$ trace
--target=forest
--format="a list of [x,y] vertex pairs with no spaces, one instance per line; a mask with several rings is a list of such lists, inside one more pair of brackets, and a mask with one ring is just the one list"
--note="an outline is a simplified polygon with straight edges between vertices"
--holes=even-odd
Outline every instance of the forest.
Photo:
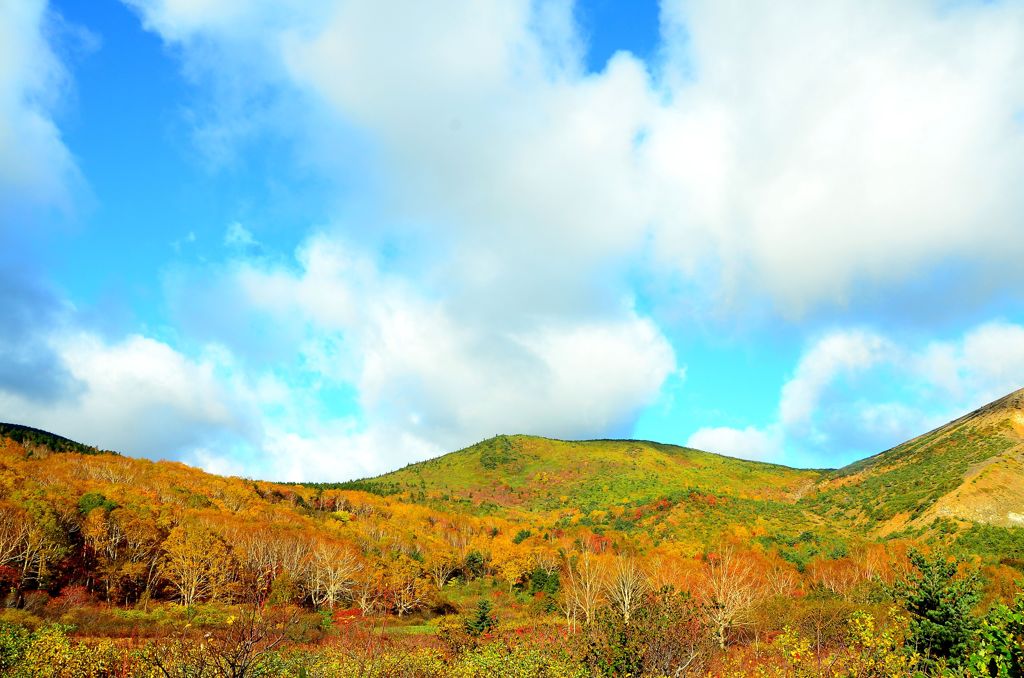
[[[282,484],[211,475],[179,463],[138,459],[55,443],[38,433],[0,438],[0,671],[10,676],[291,676],[1021,676],[1024,669],[1024,529],[930,516],[923,509],[914,520],[871,531],[852,518],[849,486],[833,487],[834,477],[632,441],[582,444],[504,436],[376,480],[336,485]],[[595,466],[571,476],[572,449],[584,454]],[[664,469],[651,483],[648,464]]]

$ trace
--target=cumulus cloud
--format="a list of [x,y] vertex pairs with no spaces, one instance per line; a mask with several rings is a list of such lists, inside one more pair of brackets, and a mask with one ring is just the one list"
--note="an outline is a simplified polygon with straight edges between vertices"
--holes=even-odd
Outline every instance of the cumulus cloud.
[[[620,52],[601,73],[586,73],[569,2],[446,3],[443,9],[418,3],[333,2],[312,9],[263,3],[131,0],[152,30],[198,54],[209,48],[247,53],[261,72],[283,100],[298,95],[311,104],[314,145],[344,128],[357,128],[378,152],[384,193],[403,222],[414,221],[459,253],[455,276],[478,293],[520,308],[542,303],[569,309],[586,302],[600,267],[649,247],[666,272],[693,276],[721,302],[764,296],[788,316],[821,306],[852,304],[879,288],[906,286],[956,259],[978,285],[1020,280],[1013,263],[1022,253],[1019,182],[1024,172],[1024,79],[1024,9],[1014,3],[832,3],[756,2],[740,10],[721,2],[665,0],[662,7],[663,60],[649,65]],[[537,284],[515,279],[523,263],[529,263]]]
[[68,207],[70,183],[78,176],[75,164],[53,119],[53,110],[66,84],[66,75],[48,40],[47,30],[52,27],[45,0],[1,0],[0,5],[0,217],[5,223],[0,230],[11,227],[14,214],[33,207],[44,206]]
[[303,360],[323,378],[353,383],[368,427],[405,433],[436,447],[456,447],[496,433],[516,431],[565,436],[593,435],[627,429],[638,410],[655,399],[664,380],[675,368],[674,351],[652,322],[625,306],[611,317],[576,321],[552,318],[524,328],[516,319],[503,325],[456,312],[444,301],[424,296],[402,280],[383,274],[371,263],[327,236],[315,236],[298,251],[298,271],[247,265],[237,271],[236,281],[252,308],[284,318],[303,318],[308,327],[302,346]]
[[862,330],[850,330],[830,333],[816,342],[801,358],[793,376],[783,387],[779,408],[780,419],[783,425],[790,429],[798,429],[809,424],[819,408],[822,395],[839,377],[853,375],[873,367],[894,354],[894,348],[886,338],[876,333]]
[[729,455],[802,465],[823,463],[839,465],[873,454],[914,437],[1024,386],[1024,326],[998,321],[975,326],[956,339],[926,343],[894,340],[876,331],[861,329],[839,329],[824,334],[806,348],[793,372],[781,389],[777,420],[763,429],[705,428],[691,436],[688,445]]
[[[209,313],[189,312],[195,331],[215,336],[249,359],[296,355],[292,376],[276,375],[282,389],[350,387],[364,420],[323,423],[307,417],[281,430],[273,449],[299,449],[310,460],[343,448],[363,460],[382,426],[405,436],[408,455],[518,428],[562,436],[623,429],[675,368],[675,356],[662,331],[635,308],[627,279],[634,272],[691,282],[647,301],[655,307],[734,308],[765,303],[790,320],[819,308],[851,309],[882,291],[934,303],[916,284],[956,261],[959,287],[1018,285],[1024,165],[1024,8],[1014,3],[753,2],[741,8],[713,0],[663,1],[661,58],[649,64],[620,52],[598,73],[587,72],[570,2],[443,3],[344,1],[310,4],[195,0],[128,0],[149,28],[180,48],[188,76],[210,86],[209,121],[220,141],[251,133],[254,125],[307,130],[292,138],[308,154],[338,157],[328,175],[367,174],[374,205],[335,236],[309,239],[292,265],[236,262],[214,275],[218,283],[179,281],[180,291],[202,286],[214,302]],[[778,421],[762,429],[703,428],[691,440],[740,455],[777,455],[780,448],[822,449],[839,440],[860,451],[932,421],[943,407],[902,405],[921,391],[964,404],[1017,379],[1013,360],[995,364],[983,357],[995,347],[1013,355],[1014,329],[992,324],[953,342],[919,345],[866,329],[826,333],[809,347],[780,393]],[[882,374],[914,384],[893,397],[857,398],[854,390]],[[375,258],[382,241],[398,253],[404,273],[384,275]]]
[[984,324],[972,330],[959,342],[935,342],[926,347],[922,353],[915,357],[914,369],[920,375],[929,379],[944,392],[959,400],[972,400],[980,404],[994,399],[1024,386],[1024,329],[1021,325],[999,321]]
[[223,241],[225,246],[228,248],[244,254],[257,254],[262,250],[262,246],[255,238],[252,233],[239,222],[232,222],[226,230]]
[[4,320],[0,325],[0,390],[14,393],[27,400],[46,406],[60,399],[73,396],[80,386],[57,354],[48,343],[48,336],[62,325],[67,307],[57,295],[26,273],[8,268],[0,273],[0,315]]
[[686,444],[693,448],[739,458],[760,461],[777,461],[783,454],[783,441],[777,429],[763,430],[752,426],[741,429],[726,427],[708,427],[700,429],[690,436]]
[[819,303],[854,303],[859,290],[904,284],[953,260],[996,267],[1002,280],[1020,281],[1009,263],[1020,256],[1024,243],[1019,236],[1022,196],[1014,187],[1024,172],[1024,132],[1018,115],[1024,104],[1024,8],[1015,3],[938,3],[921,0],[896,4],[844,1],[824,3],[756,2],[738,6],[717,2],[664,2],[670,57],[667,67],[673,99],[652,127],[648,143],[663,216],[655,220],[668,256],[688,258],[704,239],[720,260],[726,282],[735,285],[734,294],[763,288],[784,311],[797,312]]
[[0,407],[11,420],[54,431],[87,443],[143,456],[173,458],[185,457],[191,448],[223,438],[226,431],[257,440],[258,425],[250,417],[251,409],[245,401],[245,389],[233,382],[228,356],[213,350],[198,360],[190,359],[163,342],[133,334],[113,344],[86,330],[53,333],[46,338],[51,349],[79,387],[67,397],[40,407],[22,392],[11,390],[0,391]]

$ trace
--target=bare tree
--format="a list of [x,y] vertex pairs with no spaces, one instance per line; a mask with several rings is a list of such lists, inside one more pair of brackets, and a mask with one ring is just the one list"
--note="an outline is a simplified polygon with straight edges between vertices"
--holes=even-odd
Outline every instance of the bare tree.
[[436,588],[440,590],[443,588],[457,568],[459,564],[453,553],[446,552],[440,552],[433,557],[428,566],[428,572]]
[[606,587],[607,596],[614,610],[623,617],[624,623],[628,625],[634,612],[648,589],[645,576],[632,557],[617,557]]
[[319,607],[326,606],[332,609],[353,589],[355,574],[362,568],[352,551],[340,545],[328,543],[320,543],[312,550],[309,561],[307,587],[312,602]]
[[789,596],[801,581],[796,569],[777,556],[776,556],[770,559],[765,570],[765,581],[768,594],[776,596]]
[[6,565],[17,562],[23,553],[24,545],[28,540],[30,529],[30,519],[24,511],[14,506],[4,504],[0,504],[0,566]]
[[184,631],[174,640],[149,645],[139,654],[142,664],[151,669],[153,674],[167,678],[250,678],[266,674],[270,668],[267,661],[271,652],[285,641],[296,622],[297,615],[294,611],[286,618],[269,618],[258,605],[252,605],[236,618],[231,619],[226,627],[197,636]]
[[572,560],[567,560],[565,564],[565,583],[562,590],[562,611],[566,616],[570,629],[574,628],[576,619],[581,616],[585,624],[590,626],[599,607],[603,601],[605,589],[605,575],[603,569],[593,554],[586,550]]
[[760,596],[760,586],[756,576],[753,562],[742,557],[731,547],[725,547],[716,554],[709,555],[703,572],[702,593],[704,606],[709,622],[713,628],[720,648],[725,649],[729,631],[736,627],[750,624],[750,612],[754,604]]
[[369,616],[373,614],[380,608],[381,600],[381,593],[379,585],[377,571],[367,568],[356,574],[352,594],[353,600],[360,610],[363,616]]

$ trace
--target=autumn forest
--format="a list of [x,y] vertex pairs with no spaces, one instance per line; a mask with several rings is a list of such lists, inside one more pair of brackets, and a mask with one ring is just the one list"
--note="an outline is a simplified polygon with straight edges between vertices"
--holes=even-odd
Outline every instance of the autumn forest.
[[561,441],[506,435],[381,477],[340,484],[282,484],[211,475],[179,463],[136,459],[92,448],[34,429],[5,424],[0,442],[0,670],[11,676],[891,676],[928,675],[1020,676],[1024,665],[1024,527],[1014,525],[1014,508],[1024,487],[1024,393],[1018,392],[920,438],[839,471],[796,470],[641,441]]

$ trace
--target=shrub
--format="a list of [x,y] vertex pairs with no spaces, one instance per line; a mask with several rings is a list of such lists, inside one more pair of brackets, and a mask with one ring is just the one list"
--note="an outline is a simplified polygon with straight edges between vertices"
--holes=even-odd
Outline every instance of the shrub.
[[23,626],[6,622],[0,622],[0,673],[5,675],[20,663],[25,653],[31,645],[32,637],[31,632]]
[[108,512],[118,507],[117,504],[111,500],[107,499],[103,494],[95,492],[90,492],[81,496],[78,503],[79,512],[84,516],[88,515],[92,511],[98,508],[101,508]]
[[517,534],[513,537],[512,542],[515,544],[520,544],[527,539],[532,535],[531,531],[526,529],[522,529],[517,532]]
[[43,628],[26,636],[23,631],[15,631],[5,638],[11,640],[0,653],[7,654],[3,660],[11,663],[3,667],[6,674],[14,678],[99,678],[112,675],[121,662],[121,654],[108,640],[91,646],[74,642],[68,637],[69,627],[55,624]]
[[1012,678],[1024,676],[1024,595],[1020,595],[1012,607],[1002,604],[994,606],[980,624],[976,648],[967,663],[972,673],[978,675]]
[[493,678],[497,676],[512,678],[539,678],[546,677],[571,678],[584,678],[589,675],[583,666],[563,653],[524,646],[508,646],[502,643],[491,643],[460,656],[451,668],[443,675],[455,678]]
[[670,586],[657,592],[649,594],[627,624],[622,616],[606,608],[599,613],[584,638],[583,658],[592,675],[604,676],[679,675],[700,674],[714,651],[712,633],[698,604],[687,593],[678,593]]
[[486,560],[483,554],[477,550],[473,550],[466,555],[462,569],[467,579],[474,579],[484,575],[486,572]]

